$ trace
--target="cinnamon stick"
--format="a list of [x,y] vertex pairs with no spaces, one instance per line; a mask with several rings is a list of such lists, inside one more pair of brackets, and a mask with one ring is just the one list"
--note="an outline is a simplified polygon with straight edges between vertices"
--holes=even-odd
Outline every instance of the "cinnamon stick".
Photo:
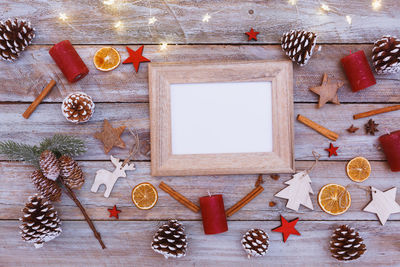
[[229,217],[236,213],[238,211],[246,205],[263,191],[265,189],[260,185],[259,185],[243,198],[238,202],[226,211],[226,216]]
[[324,127],[305,117],[299,114],[297,117],[297,120],[307,126],[311,128],[319,133],[324,136],[331,140],[335,141],[338,139],[339,135],[336,133]]
[[163,182],[162,181],[159,185],[159,188],[163,190],[180,203],[191,210],[196,213],[200,211],[200,207],[195,204],[179,193],[174,190],[166,184]]
[[360,113],[353,115],[353,119],[358,119],[367,117],[372,116],[379,114],[393,111],[400,110],[400,105],[393,105],[395,106],[391,106],[378,109],[372,110],[366,112]]
[[28,119],[33,112],[41,102],[47,95],[49,93],[56,83],[54,80],[51,80],[47,85],[42,91],[39,95],[31,104],[27,109],[22,115],[25,119]]
[[99,242],[103,250],[104,249],[107,248],[106,247],[101,238],[101,236],[99,232],[98,233],[94,225],[91,220],[86,211],[77,198],[75,194],[71,189],[65,182],[61,176],[60,175],[59,179],[63,187],[67,194],[75,203],[81,211],[85,218],[85,219],[90,227],[94,234],[94,235]]

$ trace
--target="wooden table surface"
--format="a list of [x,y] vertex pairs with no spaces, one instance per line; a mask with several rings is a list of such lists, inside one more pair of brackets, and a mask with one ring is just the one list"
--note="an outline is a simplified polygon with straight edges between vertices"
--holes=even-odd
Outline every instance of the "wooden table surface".
[[[157,185],[162,180],[195,202],[209,190],[215,193],[223,193],[226,207],[230,207],[253,188],[257,175],[151,178],[148,147],[149,125],[147,65],[142,63],[139,73],[134,73],[132,65],[124,65],[109,73],[98,72],[91,63],[95,51],[105,45],[111,45],[119,51],[123,59],[127,58],[126,44],[135,49],[144,44],[144,56],[155,62],[229,61],[234,60],[286,59],[279,45],[281,33],[294,28],[313,30],[318,34],[318,45],[308,65],[302,67],[294,66],[294,101],[295,115],[300,113],[339,133],[340,137],[335,144],[340,147],[338,156],[329,158],[324,150],[330,141],[295,121],[295,147],[296,169],[302,170],[311,166],[313,150],[322,154],[321,161],[311,173],[312,187],[315,193],[326,183],[351,184],[345,173],[346,162],[356,156],[363,156],[371,160],[372,176],[362,185],[370,185],[382,190],[400,186],[399,175],[390,171],[377,142],[377,136],[366,135],[362,126],[368,119],[353,121],[352,114],[399,103],[400,74],[377,76],[377,85],[357,93],[352,93],[338,60],[350,51],[364,50],[370,59],[373,42],[385,34],[399,35],[400,9],[397,0],[384,0],[379,10],[373,11],[370,0],[328,0],[331,11],[325,14],[319,11],[321,1],[301,0],[294,7],[284,0],[220,0],[144,0],[130,1],[115,0],[115,5],[109,6],[98,0],[75,1],[71,0],[1,0],[1,19],[16,17],[29,18],[38,32],[34,42],[16,63],[0,62],[0,142],[8,139],[35,144],[43,138],[58,133],[78,136],[86,141],[89,151],[78,159],[86,175],[86,183],[77,193],[102,236],[108,249],[102,250],[77,207],[64,195],[61,202],[55,204],[63,223],[61,236],[37,249],[21,240],[18,230],[20,211],[30,195],[37,192],[28,177],[34,168],[21,163],[11,162],[0,155],[0,266],[242,266],[335,266],[341,264],[330,256],[329,243],[331,232],[339,225],[345,223],[358,229],[367,247],[367,253],[354,264],[361,266],[386,266],[399,264],[400,256],[400,214],[393,214],[385,226],[381,226],[375,214],[361,211],[371,199],[363,190],[351,189],[352,203],[349,211],[339,216],[328,215],[319,208],[315,194],[312,198],[314,211],[301,207],[298,213],[285,208],[286,200],[273,197],[291,176],[283,173],[277,182],[265,175],[265,191],[253,201],[229,219],[229,231],[218,235],[204,236],[199,214],[194,214],[160,190],[158,204],[151,211],[142,211],[133,206],[130,197],[131,190],[137,183],[148,182]],[[105,118],[116,126],[124,124],[137,129],[142,140],[141,153],[135,157],[136,170],[117,182],[109,199],[89,191],[97,169],[103,168],[112,169],[112,165],[103,151],[100,143],[92,134],[100,129]],[[183,220],[189,240],[187,257],[167,260],[150,249],[151,238],[158,226],[170,217]],[[75,84],[68,84],[48,53],[50,45],[65,39],[70,40],[90,69],[90,75]],[[92,96],[96,104],[96,111],[90,122],[80,125],[73,125],[65,120],[60,111],[60,103],[67,94],[80,90]],[[266,257],[248,260],[240,244],[241,236],[250,228],[264,228],[270,234],[270,249]],[[320,110],[316,108],[317,97],[307,87],[319,85],[325,71],[333,81],[342,80],[346,83],[339,91],[340,106],[328,104]],[[281,234],[272,232],[272,228],[280,225],[279,218],[280,213],[288,219],[300,218],[297,227],[302,236],[292,236],[283,244]],[[29,119],[25,120],[21,115],[52,77],[58,84]],[[399,111],[373,117],[379,125],[379,134],[400,128]],[[245,33],[251,27],[260,32],[257,42],[248,42]],[[122,210],[119,221],[108,217],[108,211],[115,204]],[[113,148],[112,155],[124,158],[129,150]],[[122,136],[129,148],[133,141],[127,130]],[[345,130],[352,124],[362,129],[351,135]],[[166,51],[160,51],[160,42],[170,43]],[[211,17],[209,22],[201,22],[207,12]],[[352,26],[346,22],[345,15],[352,16]],[[122,28],[114,29],[114,23],[122,21]],[[66,22],[59,19],[60,13],[66,13]],[[158,20],[153,24],[147,23],[152,16]],[[275,201],[277,205],[269,208],[269,201]]]

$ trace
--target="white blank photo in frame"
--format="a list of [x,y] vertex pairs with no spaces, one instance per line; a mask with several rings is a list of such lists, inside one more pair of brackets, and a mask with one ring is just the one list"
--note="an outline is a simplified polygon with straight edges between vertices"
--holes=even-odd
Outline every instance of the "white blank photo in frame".
[[171,84],[171,124],[172,154],[199,154],[232,153],[271,152],[273,147],[272,126],[271,82],[244,82]]

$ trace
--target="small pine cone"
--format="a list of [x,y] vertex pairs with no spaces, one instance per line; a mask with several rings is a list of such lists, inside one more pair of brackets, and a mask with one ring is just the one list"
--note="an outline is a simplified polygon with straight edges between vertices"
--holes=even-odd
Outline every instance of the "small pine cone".
[[29,21],[15,19],[13,20],[9,19],[3,22],[0,22],[0,53],[1,59],[12,62],[18,58],[20,54],[26,47],[30,45],[32,41],[35,36],[35,30],[31,26]]
[[281,44],[282,48],[286,53],[287,56],[294,62],[295,62],[301,66],[306,65],[308,61],[311,57],[316,44],[317,36],[315,33],[306,31],[292,30],[292,31],[284,33],[281,39]]
[[241,242],[244,249],[247,253],[249,258],[252,256],[257,257],[263,256],[267,253],[269,246],[269,237],[266,233],[266,232],[260,229],[252,229],[248,231],[243,235]]
[[27,242],[33,243],[36,248],[42,247],[44,242],[47,242],[55,238],[60,235],[62,231],[61,227],[61,223],[56,211],[53,206],[45,197],[37,194],[29,198],[29,202],[25,206],[23,210],[24,214],[20,221],[22,221],[22,225],[20,226],[22,239]]
[[88,121],[92,116],[94,112],[95,105],[91,97],[86,94],[81,92],[76,92],[78,93],[73,93],[67,96],[64,100],[61,108],[63,114],[68,121],[75,123],[83,123]]
[[359,237],[359,233],[354,230],[354,228],[351,228],[347,225],[342,225],[335,230],[332,236],[332,240],[330,242],[330,249],[332,256],[338,260],[343,261],[348,261],[356,259],[363,255],[366,250],[366,246],[363,243],[363,239]]
[[384,36],[375,42],[372,52],[372,56],[373,64],[377,74],[381,74],[396,73],[400,71],[400,40],[395,37],[391,36]]
[[54,181],[46,178],[40,170],[36,170],[31,174],[31,178],[33,182],[37,189],[43,196],[52,201],[59,201],[61,197],[62,192],[61,189],[58,184]]
[[49,179],[54,181],[59,177],[60,173],[60,169],[59,162],[55,154],[48,150],[46,150],[42,152],[39,160],[39,164],[42,171],[45,177]]
[[60,172],[60,176],[64,178],[64,182],[72,189],[80,189],[84,183],[85,179],[82,171],[78,163],[69,156],[65,155],[64,155],[59,158],[60,168],[61,168]]
[[182,257],[186,255],[187,241],[186,236],[184,233],[184,229],[183,225],[175,220],[170,220],[167,224],[162,225],[156,233],[153,238],[152,244],[151,245],[153,250],[161,254],[166,258],[170,257],[177,258]]

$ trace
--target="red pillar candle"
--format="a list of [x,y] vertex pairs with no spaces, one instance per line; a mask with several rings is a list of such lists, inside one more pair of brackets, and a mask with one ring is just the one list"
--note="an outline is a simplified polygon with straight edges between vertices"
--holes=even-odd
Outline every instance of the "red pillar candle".
[[204,234],[216,234],[226,232],[228,229],[224,205],[223,198],[221,194],[218,195],[206,196],[200,198],[200,204],[203,222]]
[[365,55],[364,51],[360,50],[345,57],[341,59],[341,62],[347,77],[351,85],[353,93],[359,91],[376,84],[376,81],[369,64]]
[[49,53],[60,69],[69,82],[72,83],[76,82],[86,76],[89,72],[89,70],[81,58],[72,45],[67,39],[63,41],[56,44],[50,49]]
[[379,140],[391,169],[391,171],[396,172],[400,171],[400,130],[394,132],[380,136]]

